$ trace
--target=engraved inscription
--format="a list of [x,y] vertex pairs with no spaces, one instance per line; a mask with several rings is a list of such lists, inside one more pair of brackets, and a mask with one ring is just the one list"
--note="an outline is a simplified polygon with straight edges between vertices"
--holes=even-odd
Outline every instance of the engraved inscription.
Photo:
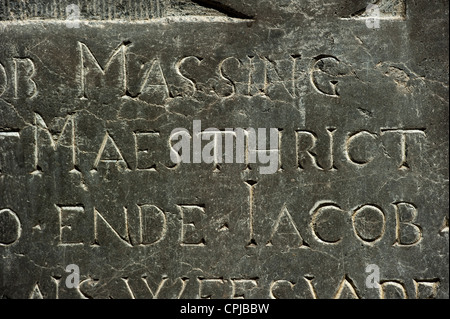
[[[446,41],[448,6],[436,0],[431,7],[418,0],[408,5],[404,0],[349,1],[305,2],[298,0],[273,1],[191,0],[74,0],[22,1],[0,0],[0,294],[0,298],[81,299],[307,299],[431,299],[448,297],[448,97]],[[177,313],[199,314],[187,306]],[[241,302],[228,302],[242,312]]]

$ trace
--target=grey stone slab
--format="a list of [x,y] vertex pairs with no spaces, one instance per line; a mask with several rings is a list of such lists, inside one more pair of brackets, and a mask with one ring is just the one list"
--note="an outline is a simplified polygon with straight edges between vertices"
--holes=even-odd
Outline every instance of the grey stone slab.
[[[379,0],[368,5],[366,1],[308,0],[262,0],[24,1],[1,0],[0,13],[0,296],[7,298],[449,298],[448,175],[448,1]],[[174,148],[184,135],[190,150]],[[207,156],[221,144],[223,156]],[[272,150],[252,152],[251,141],[257,135],[257,150]],[[206,128],[215,128],[208,140]],[[173,129],[185,130],[176,136]]]

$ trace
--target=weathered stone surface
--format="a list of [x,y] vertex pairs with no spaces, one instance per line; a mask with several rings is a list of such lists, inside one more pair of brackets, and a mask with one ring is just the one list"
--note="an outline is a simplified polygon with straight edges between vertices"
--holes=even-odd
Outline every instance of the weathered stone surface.
[[[448,179],[448,1],[379,0],[368,10],[363,0],[264,0],[22,1],[1,0],[0,13],[0,296],[7,298],[449,298]],[[186,129],[192,137],[188,144],[194,148],[197,120],[203,129],[272,129],[279,146],[260,142],[258,149],[273,148],[271,162],[250,163],[248,151],[244,163],[228,163],[213,158],[210,163],[175,163],[171,159],[172,133],[175,128]],[[72,264],[79,267],[80,283],[73,288],[76,278]]]

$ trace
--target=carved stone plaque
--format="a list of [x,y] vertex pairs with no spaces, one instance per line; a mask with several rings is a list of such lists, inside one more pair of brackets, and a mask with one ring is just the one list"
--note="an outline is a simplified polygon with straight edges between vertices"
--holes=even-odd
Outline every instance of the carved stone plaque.
[[449,298],[448,49],[448,1],[366,0],[100,0],[28,1],[0,0],[0,298],[263,298]]

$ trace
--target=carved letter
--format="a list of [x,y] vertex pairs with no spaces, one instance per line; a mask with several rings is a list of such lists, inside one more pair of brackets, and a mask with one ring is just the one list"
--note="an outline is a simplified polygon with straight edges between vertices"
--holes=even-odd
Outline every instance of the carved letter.
[[[212,299],[213,297],[213,293],[208,293],[204,294],[204,286],[208,284],[213,284],[217,287],[224,284],[224,280],[221,278],[210,278],[212,279],[206,278],[202,278],[198,277],[197,279],[199,283],[199,291],[198,298],[201,299]],[[219,294],[217,295],[221,295],[223,294]]]
[[99,62],[94,56],[90,50],[84,43],[78,42],[78,45],[80,53],[80,99],[87,99],[89,91],[86,84],[87,76],[91,74],[94,70],[86,66],[88,60],[94,67],[102,76],[105,76],[108,70],[115,59],[117,59],[120,64],[120,76],[121,80],[120,91],[122,96],[126,95],[127,87],[127,58],[126,56],[127,46],[129,43],[125,42],[120,44],[112,53],[110,57],[106,63],[104,68],[100,66]]
[[[311,226],[312,232],[318,241],[327,244],[335,244],[339,243],[342,239],[342,234],[341,237],[336,237],[340,234],[333,234],[333,232],[341,228],[337,226],[332,217],[336,213],[343,214],[344,212],[339,206],[333,203],[324,203],[318,202],[309,213],[312,215]],[[331,234],[330,238],[327,238],[322,229],[325,228]],[[328,211],[328,215],[324,222],[321,222],[320,217],[327,213]],[[333,211],[333,215],[329,214]]]
[[[395,207],[396,219],[396,242],[393,244],[396,246],[413,246],[419,243],[423,239],[422,228],[418,225],[413,223],[417,217],[418,213],[417,208],[413,204],[405,202],[392,203]],[[406,229],[410,229],[410,233],[406,233]],[[406,213],[410,216],[405,216]]]
[[78,215],[86,213],[83,206],[61,206],[55,205],[58,211],[59,219],[59,238],[58,245],[63,246],[70,246],[83,245],[83,242],[80,238],[80,236],[73,236],[78,232],[74,232],[74,227],[77,223],[76,224],[76,220],[81,217]]
[[9,209],[2,209],[0,212],[0,230],[3,230],[0,233],[0,246],[8,246],[14,244],[21,236],[22,229],[20,221],[16,213]]
[[425,130],[423,129],[381,129],[381,135],[388,133],[397,133],[401,134],[400,148],[401,156],[401,162],[399,166],[400,171],[401,170],[406,170],[410,168],[409,165],[407,156],[408,152],[408,145],[406,139],[408,134],[419,134],[426,137]]
[[182,246],[197,246],[199,247],[207,245],[204,236],[201,235],[194,231],[194,229],[201,229],[202,225],[203,215],[205,215],[205,211],[203,207],[192,205],[178,205],[181,213],[181,220],[182,218],[180,241]]
[[372,245],[380,240],[383,236],[385,231],[386,221],[384,212],[379,208],[373,205],[364,205],[354,210],[352,217],[352,223],[355,234],[358,238],[362,240],[364,244]]
[[[307,160],[308,158],[312,166],[320,170],[323,170],[323,167],[319,163],[316,158],[317,154],[312,151],[315,147],[316,142],[317,138],[314,133],[307,131],[296,131],[297,161],[299,169],[305,169]],[[305,136],[309,138],[309,142],[306,147],[302,147],[301,141],[303,140],[301,136]]]
[[438,279],[432,279],[428,280],[422,279],[415,279],[414,282],[415,289],[416,295],[416,299],[435,299],[437,295],[438,289],[440,284],[440,280]]
[[[0,142],[5,138],[12,138],[12,137],[16,138],[20,138],[20,133],[17,131],[0,131]],[[1,162],[0,163],[0,174],[2,173],[2,169]],[[1,147],[0,150],[4,154],[8,153],[6,152],[1,150]]]
[[[353,141],[354,142],[356,142],[366,136],[376,140],[377,136],[377,135],[369,132],[367,131],[361,131],[356,133],[355,133],[347,137],[347,140],[345,144],[345,153],[348,160],[353,163],[361,166],[366,165],[372,161],[375,157],[374,155],[366,157],[363,155],[360,157],[352,156],[351,151]],[[367,150],[364,151],[367,153]]]
[[[232,289],[231,299],[245,299],[245,290],[248,289],[250,290],[258,286],[257,281],[258,280],[252,279],[231,279]],[[241,290],[242,292],[243,293],[238,293],[237,290]],[[250,288],[246,287],[250,286]]]
[[[38,93],[36,83],[32,79],[35,74],[35,68],[34,64],[32,60],[28,58],[13,58],[14,66],[14,98],[16,99],[20,98],[19,93],[23,91],[26,98],[31,98],[35,97]],[[22,68],[18,67],[22,64]]]
[[94,245],[99,245],[99,237],[98,228],[97,215],[102,220],[107,227],[114,235],[116,237],[127,246],[131,247],[128,228],[127,210],[125,206],[124,209],[124,229],[121,235],[117,230],[113,228],[109,222],[94,208]]
[[[291,215],[285,205],[280,212],[272,231],[270,238],[266,246],[278,245],[281,243],[282,245],[286,245],[293,248],[305,248],[305,244],[301,235]],[[277,232],[281,233],[278,237],[281,239],[274,241],[274,237]],[[289,227],[290,231],[288,232]]]
[[[408,297],[407,292],[404,286],[404,284],[398,281],[381,281],[380,284],[380,289],[379,291],[380,295],[380,299],[408,299]],[[388,287],[392,287],[393,289],[388,290]]]
[[159,138],[160,134],[157,132],[135,132],[134,135],[135,142],[136,164],[136,170],[152,171],[156,171],[156,164],[154,160],[150,154],[149,156],[150,150],[148,147],[146,148],[140,148],[141,141],[148,141],[148,144],[150,144],[150,139]]
[[34,136],[35,140],[34,157],[34,171],[42,171],[42,167],[39,160],[41,153],[41,140],[43,136],[47,137],[47,141],[49,141],[53,151],[57,151],[60,146],[71,149],[71,159],[72,165],[70,168],[70,170],[76,169],[77,161],[76,145],[75,128],[75,120],[74,122],[75,115],[67,115],[64,124],[58,137],[54,137],[51,133],[48,127],[42,117],[37,113],[35,113],[35,132]]
[[[128,168],[128,164],[125,160],[115,142],[108,132],[106,132],[102,143],[99,150],[92,169],[96,170],[101,162],[110,163],[123,163],[126,168]],[[102,158],[104,153],[108,153],[107,154],[106,158]],[[104,151],[107,150],[107,152]]]
[[[157,243],[163,239],[167,231],[167,223],[165,214],[162,210],[157,207],[153,205],[138,205],[139,212],[140,228],[140,243],[143,245],[152,245]],[[155,227],[158,230],[149,229],[148,224]]]
[[348,292],[347,296],[352,299],[360,299],[358,292],[357,294],[357,289],[352,280],[346,275],[345,275],[339,286],[337,291],[334,297],[332,298],[336,299],[340,299],[346,290],[348,290]]
[[[171,133],[169,138],[170,150],[170,157],[172,162],[178,165],[180,163],[191,163],[190,148],[190,141],[191,137],[187,129],[174,129]],[[172,145],[173,140],[177,140],[176,139],[181,136],[181,140],[176,143],[177,144]],[[179,155],[181,150],[181,156]]]
[[4,67],[0,62],[0,96],[2,96],[6,89],[7,85],[7,75],[5,71]]
[[312,85],[316,91],[324,95],[332,97],[339,97],[336,87],[338,81],[333,80],[327,81],[321,81],[323,82],[327,82],[328,87],[326,87],[319,82],[315,74],[316,72],[327,73],[322,70],[324,64],[332,62],[339,65],[340,61],[336,57],[327,55],[322,55],[317,57],[313,59],[312,65],[310,69],[310,80]]

